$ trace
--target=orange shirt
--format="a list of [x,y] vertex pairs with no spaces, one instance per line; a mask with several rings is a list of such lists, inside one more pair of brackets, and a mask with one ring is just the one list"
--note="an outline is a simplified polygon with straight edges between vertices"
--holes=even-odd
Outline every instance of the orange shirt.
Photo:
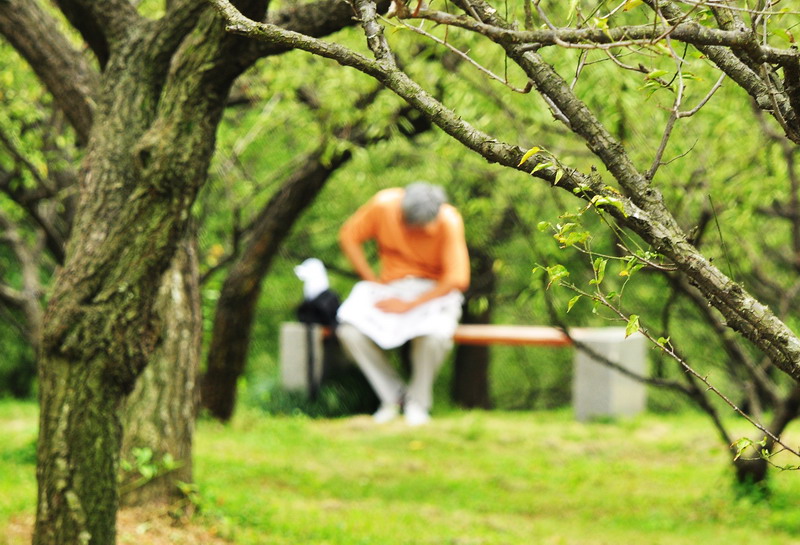
[[423,228],[408,228],[403,219],[401,204],[404,191],[401,187],[380,191],[347,220],[341,229],[340,236],[342,240],[361,244],[373,238],[377,243],[380,262],[379,278],[383,283],[409,276],[427,278],[451,284],[456,289],[463,291],[468,287],[470,279],[469,258],[464,233],[464,226],[460,213],[451,205],[443,203],[435,220]]

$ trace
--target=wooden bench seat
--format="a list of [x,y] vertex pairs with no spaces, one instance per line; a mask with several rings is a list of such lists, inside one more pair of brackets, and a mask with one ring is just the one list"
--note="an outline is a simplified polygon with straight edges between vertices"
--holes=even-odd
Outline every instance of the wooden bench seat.
[[570,339],[562,330],[553,327],[485,324],[460,324],[456,329],[453,339],[456,344],[483,345],[499,344],[504,345],[530,345],[559,347],[570,346],[572,343]]

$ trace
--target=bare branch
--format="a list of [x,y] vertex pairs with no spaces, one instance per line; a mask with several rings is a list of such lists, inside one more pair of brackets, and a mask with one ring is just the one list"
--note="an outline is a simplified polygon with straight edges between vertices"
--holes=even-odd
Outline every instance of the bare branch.
[[[634,200],[630,200],[604,187],[589,176],[571,169],[545,168],[537,171],[535,175],[555,185],[557,175],[561,176],[557,185],[590,201],[604,199],[615,204],[604,209],[674,262],[703,292],[708,301],[720,310],[728,321],[728,325],[753,341],[781,370],[800,380],[800,339],[766,307],[730,279],[687,242],[687,238],[665,206],[661,196],[635,168],[619,143],[608,134],[552,68],[535,54],[519,51],[518,46],[505,44],[509,58],[519,65],[534,82],[540,92],[549,96],[570,120],[573,130],[584,138]],[[519,170],[530,168],[523,159],[522,149],[502,143],[477,130],[439,102],[384,57],[375,62],[344,47],[284,30],[274,25],[256,23],[244,17],[226,0],[210,0],[227,20],[229,31],[274,43],[280,43],[332,59],[345,66],[351,66],[375,78],[420,111],[451,136],[488,160]],[[496,11],[478,8],[479,1],[469,5],[479,13],[483,21],[497,21]],[[368,40],[380,48],[380,35],[367,32]],[[548,161],[548,157],[540,154],[529,158],[532,164]]]
[[81,34],[94,53],[103,68],[106,64],[115,42],[122,39],[136,24],[142,20],[132,3],[128,0],[106,0],[102,2],[98,2],[91,0],[54,0],[69,21]]
[[[521,31],[500,27],[463,16],[457,16],[445,12],[430,10],[421,10],[417,17],[430,20],[440,24],[463,28],[483,35],[498,43],[535,44],[536,48],[556,45],[568,48],[597,49],[607,49],[625,47],[633,45],[652,45],[668,37],[674,40],[697,45],[711,45],[736,48],[751,47],[756,36],[751,32],[743,32],[736,30],[723,30],[710,28],[694,22],[677,22],[673,25],[642,25],[617,27],[605,29],[595,28],[557,28],[542,15],[549,27],[547,30],[533,30]],[[794,63],[800,59],[800,52],[795,49],[781,49],[766,46],[757,48],[757,60],[783,65]]]
[[[528,173],[535,163],[547,162],[548,158],[540,154],[530,158],[523,165],[521,161],[525,152],[519,147],[500,142],[495,138],[476,129],[455,113],[447,108],[396,67],[392,59],[373,60],[340,45],[320,40],[267,23],[257,23],[246,18],[226,0],[209,0],[223,15],[227,21],[229,31],[281,46],[299,49],[333,60],[344,66],[349,66],[375,78],[422,113],[446,132],[470,149],[478,153],[488,160]],[[601,190],[592,180],[568,168],[559,182],[559,187],[569,191],[582,187],[587,188],[587,193],[581,195],[589,198]],[[544,168],[536,172],[536,176],[554,185],[557,171],[553,168]],[[380,38],[376,35],[372,35],[373,42]],[[632,214],[638,213],[631,209]]]
[[15,307],[24,314],[26,323],[26,335],[33,346],[37,346],[42,322],[43,310],[40,301],[42,291],[39,279],[38,258],[41,254],[41,243],[29,247],[18,231],[17,227],[5,214],[0,211],[0,232],[4,235],[3,237],[9,244],[19,263],[22,281],[22,290],[17,290],[7,285],[0,283],[0,300]]
[[525,94],[529,93],[533,86],[530,80],[524,88],[518,88],[512,85],[504,78],[497,75],[487,68],[483,66],[473,59],[467,54],[463,52],[449,43],[434,36],[418,27],[413,26],[401,21],[403,27],[423,36],[432,41],[447,48],[455,54],[477,68],[477,69],[491,78],[501,83],[516,93]]
[[[354,11],[352,5],[345,0],[319,0],[309,3],[301,3],[268,13],[266,22],[287,30],[318,38],[354,25]],[[285,52],[288,48],[285,44],[269,41],[253,40],[243,53],[243,61],[251,64],[260,58]],[[385,13],[390,4],[391,0],[377,0],[376,5],[379,13]]]
[[82,53],[74,48],[59,28],[58,22],[40,6],[38,0],[8,0],[0,3],[0,32],[25,59],[54,98],[58,108],[64,112],[77,134],[80,142],[86,142],[92,125],[95,99],[99,85],[99,78]]
[[715,84],[705,97],[700,101],[696,107],[690,110],[677,113],[678,118],[690,117],[696,114],[713,96],[716,92],[721,86],[726,76],[722,74]]
[[32,163],[19,149],[11,137],[0,127],[0,142],[14,159],[15,162],[22,163],[27,171],[32,175],[34,179],[44,191],[40,197],[51,196],[57,191]]
[[[667,343],[659,343],[645,328],[640,328],[638,332],[644,335],[653,345],[661,347],[662,351],[678,363],[686,372],[704,385],[707,390],[712,392],[727,405],[776,444],[780,445],[788,452],[800,458],[800,452],[787,445],[772,431],[749,415],[709,381],[708,376],[702,375],[692,367]],[[588,294],[571,285],[571,288],[584,295],[595,299],[614,312],[627,323],[628,317],[608,301],[600,294]]]
[[[800,97],[797,92],[779,93],[772,87],[769,77],[764,78],[757,72],[764,69],[756,63],[771,62],[784,66],[788,83],[792,77],[800,72],[798,56],[800,52],[795,48],[790,55],[779,60],[765,57],[767,53],[759,46],[756,35],[742,25],[736,24],[733,16],[720,10],[715,10],[715,14],[724,26],[736,27],[736,31],[748,37],[737,47],[732,44],[704,44],[698,42],[694,45],[754,99],[760,108],[771,113],[783,126],[787,136],[796,143],[800,143],[800,130],[795,129],[798,125],[798,110],[794,107],[800,104]],[[670,2],[659,2],[655,0],[644,0],[650,7],[662,15],[672,24],[680,19],[685,15]],[[732,48],[722,47],[728,45]]]

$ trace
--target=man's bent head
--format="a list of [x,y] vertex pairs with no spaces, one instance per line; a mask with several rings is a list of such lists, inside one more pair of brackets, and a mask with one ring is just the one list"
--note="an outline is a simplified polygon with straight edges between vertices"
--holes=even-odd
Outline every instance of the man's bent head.
[[402,206],[403,217],[406,224],[413,227],[423,227],[433,221],[437,216],[441,205],[447,201],[446,193],[442,187],[424,182],[416,182],[406,186],[401,206]]

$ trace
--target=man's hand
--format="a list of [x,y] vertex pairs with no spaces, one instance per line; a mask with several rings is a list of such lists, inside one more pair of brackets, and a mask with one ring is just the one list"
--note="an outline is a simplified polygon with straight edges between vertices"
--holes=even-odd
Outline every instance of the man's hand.
[[411,302],[396,298],[390,298],[379,301],[375,304],[376,308],[389,313],[404,313],[412,309],[415,305]]

